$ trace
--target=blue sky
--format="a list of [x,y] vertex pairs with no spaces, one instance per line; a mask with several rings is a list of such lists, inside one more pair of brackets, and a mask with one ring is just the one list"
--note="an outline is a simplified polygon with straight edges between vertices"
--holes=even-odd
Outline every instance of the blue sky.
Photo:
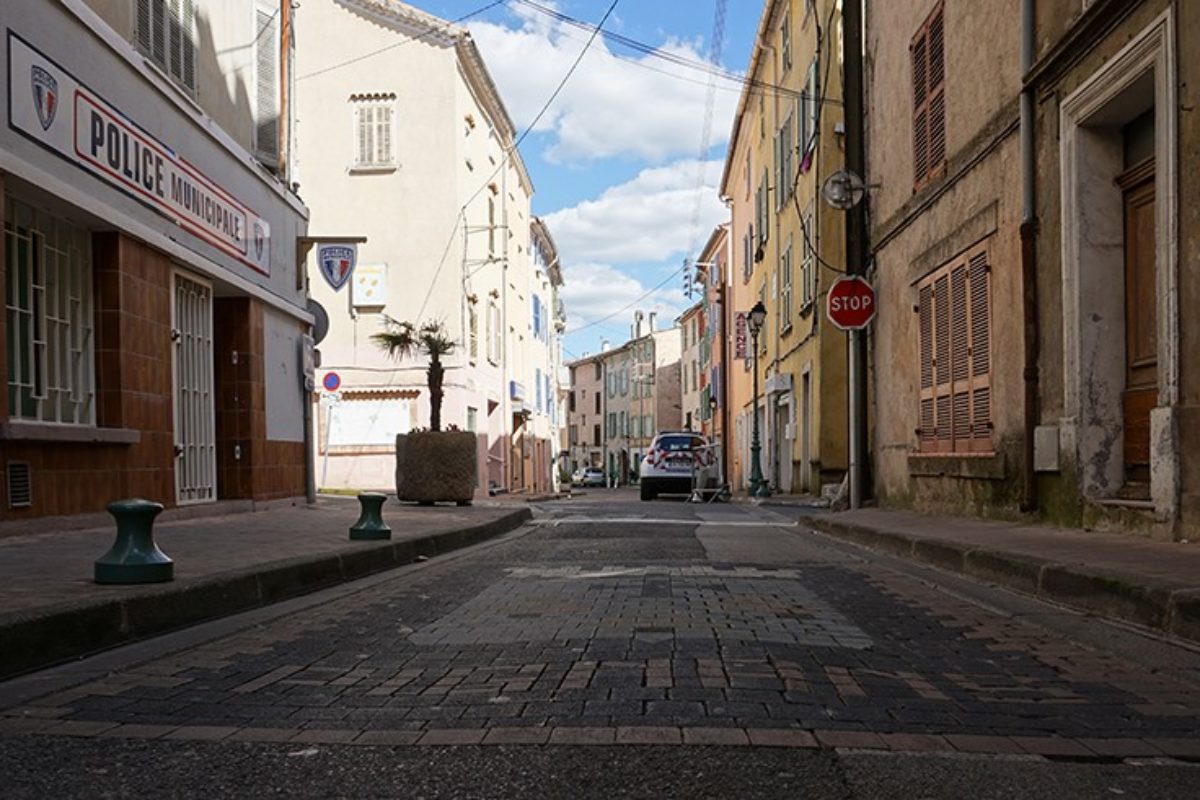
[[[534,212],[546,219],[557,242],[564,271],[568,326],[565,347],[570,357],[598,351],[602,337],[618,343],[628,337],[633,308],[601,324],[591,324],[630,303],[675,272],[725,216],[716,192],[740,87],[736,82],[716,80],[711,138],[703,160],[700,151],[709,77],[705,72],[680,66],[598,37],[558,99],[520,147],[535,184]],[[583,47],[589,34],[517,0],[509,0],[466,22],[519,129],[530,124]],[[692,61],[708,60],[716,0],[621,0],[604,28]],[[728,0],[725,38],[718,63],[725,70],[744,73],[762,7],[758,0]],[[635,308],[658,311],[662,322],[671,319],[687,305],[680,276]],[[591,24],[599,21],[612,0],[537,0],[538,4]],[[444,19],[455,19],[487,5],[489,0],[415,0],[413,4]]]

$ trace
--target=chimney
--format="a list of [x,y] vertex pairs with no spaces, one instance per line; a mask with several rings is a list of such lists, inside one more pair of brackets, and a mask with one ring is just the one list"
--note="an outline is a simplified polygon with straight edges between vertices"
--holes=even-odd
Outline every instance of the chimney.
[[655,325],[657,313],[656,311],[650,311],[649,314],[649,332],[653,333],[655,330]]
[[642,337],[642,325],[644,318],[644,312],[639,310],[634,312],[634,334],[632,338],[636,339]]
[[602,338],[600,346],[600,353],[602,354],[609,349],[609,340]]

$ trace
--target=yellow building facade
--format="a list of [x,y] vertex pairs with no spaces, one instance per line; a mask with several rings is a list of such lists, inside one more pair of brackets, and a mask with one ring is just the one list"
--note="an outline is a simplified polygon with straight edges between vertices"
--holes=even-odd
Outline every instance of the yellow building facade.
[[[730,206],[734,261],[726,277],[729,302],[730,359],[727,368],[731,421],[731,479],[735,488],[747,488],[751,472],[751,442],[756,420],[761,444],[760,462],[763,475],[774,491],[817,494],[823,485],[841,481],[847,466],[846,335],[832,326],[824,314],[826,292],[844,270],[844,213],[822,202],[821,187],[844,164],[840,0],[766,0],[748,72],[748,82],[739,103],[722,182],[722,196]],[[758,403],[754,404],[752,336],[741,317],[760,299],[768,312],[758,339]],[[744,357],[739,359],[739,342],[745,342]]]

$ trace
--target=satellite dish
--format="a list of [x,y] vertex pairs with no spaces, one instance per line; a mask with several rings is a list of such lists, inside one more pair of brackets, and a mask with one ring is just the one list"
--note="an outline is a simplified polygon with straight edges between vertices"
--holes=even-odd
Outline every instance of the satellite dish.
[[828,205],[836,209],[845,210],[852,208],[862,201],[867,187],[862,178],[854,173],[844,169],[835,172],[827,178],[822,188],[822,196]]
[[328,333],[329,327],[329,318],[328,314],[321,304],[315,300],[310,298],[307,304],[307,311],[314,317],[313,330],[313,334],[314,344],[320,344]]

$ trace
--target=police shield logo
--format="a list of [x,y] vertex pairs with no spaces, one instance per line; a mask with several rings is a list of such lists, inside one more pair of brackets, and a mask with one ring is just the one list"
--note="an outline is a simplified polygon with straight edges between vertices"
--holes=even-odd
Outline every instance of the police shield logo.
[[356,259],[356,248],[343,245],[326,245],[319,249],[318,258],[320,269],[327,282],[336,292],[349,280],[354,268]]
[[254,222],[254,238],[255,260],[261,262],[263,257],[263,253],[266,235],[263,226],[259,221]]
[[54,76],[42,67],[35,65],[31,67],[31,79],[33,98],[39,120],[44,130],[48,130],[55,118],[58,108],[58,83]]

